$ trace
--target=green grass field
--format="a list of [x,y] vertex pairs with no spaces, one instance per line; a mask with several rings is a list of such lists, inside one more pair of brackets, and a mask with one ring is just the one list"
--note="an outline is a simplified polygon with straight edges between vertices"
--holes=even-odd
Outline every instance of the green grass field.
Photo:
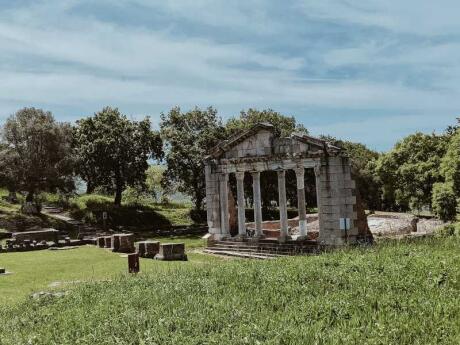
[[[0,277],[0,294],[13,293],[23,295],[16,303],[4,304],[0,309],[0,344],[460,344],[460,238],[448,237],[384,243],[367,249],[350,249],[308,257],[294,257],[269,261],[221,260],[198,254],[190,254],[190,262],[170,263],[142,260],[142,273],[134,277],[124,273],[126,262],[115,254],[94,248],[86,248],[65,252],[48,252],[0,256],[0,260],[7,258],[16,270],[27,261],[29,269],[28,273]],[[43,289],[52,281],[82,280],[86,283],[73,284],[69,295],[62,298],[24,301],[24,296],[30,292],[20,285],[29,286],[31,280]],[[17,279],[13,286],[6,286],[7,279]]]
[[[0,267],[4,267],[13,274],[0,277],[0,306],[20,302],[27,298],[32,292],[43,291],[66,288],[66,284],[72,286],[76,282],[98,281],[113,278],[127,271],[127,259],[120,257],[120,253],[114,253],[91,246],[84,246],[79,248],[64,250],[48,250],[31,252],[9,253],[0,254]],[[203,241],[197,236],[174,237],[176,238],[167,237],[155,238],[163,243],[172,242],[184,242],[188,251],[189,263],[165,263],[141,258],[141,266],[142,274],[167,267],[176,267],[184,264],[189,265],[200,264],[219,259],[205,255],[193,253],[193,249],[203,246]]]

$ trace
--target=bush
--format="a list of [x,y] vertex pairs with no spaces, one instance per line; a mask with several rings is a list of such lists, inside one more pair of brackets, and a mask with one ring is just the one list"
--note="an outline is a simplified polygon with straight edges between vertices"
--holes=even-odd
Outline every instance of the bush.
[[439,230],[436,234],[439,237],[448,237],[455,236],[460,237],[460,223],[454,223],[456,224],[451,224],[447,225]]
[[446,221],[451,221],[456,219],[456,214],[457,202],[455,193],[453,187],[452,183],[436,183],[433,187],[432,203],[433,207],[433,211],[441,220]]
[[199,210],[193,209],[191,210],[190,211],[190,218],[196,223],[206,223],[207,217],[207,215],[206,210]]

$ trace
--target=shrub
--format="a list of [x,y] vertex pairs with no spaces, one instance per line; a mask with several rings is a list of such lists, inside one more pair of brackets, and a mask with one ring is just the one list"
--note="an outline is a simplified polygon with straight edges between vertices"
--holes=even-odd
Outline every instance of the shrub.
[[447,225],[439,230],[436,234],[439,237],[448,237],[455,236],[460,237],[460,223],[453,223],[455,224],[451,224]]
[[433,207],[433,211],[441,220],[446,221],[450,221],[455,220],[456,216],[457,201],[453,186],[451,183],[436,183],[433,188],[432,203]]
[[190,210],[190,218],[196,223],[205,223],[207,218],[206,210],[199,210],[194,209]]

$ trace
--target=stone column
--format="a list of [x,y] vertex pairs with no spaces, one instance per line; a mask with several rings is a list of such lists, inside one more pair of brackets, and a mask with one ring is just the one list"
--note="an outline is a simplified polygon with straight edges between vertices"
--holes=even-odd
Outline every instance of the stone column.
[[295,170],[297,181],[297,192],[298,202],[299,224],[299,235],[298,239],[306,239],[307,235],[307,231],[306,208],[305,196],[304,177],[304,167],[300,167]]
[[315,177],[316,192],[317,206],[319,229],[320,235],[322,231],[322,225],[323,225],[322,221],[321,202],[321,179],[320,181],[321,173],[321,169],[320,165],[316,165],[314,169]]
[[244,187],[244,172],[236,172],[235,175],[236,175],[237,185],[237,193],[238,215],[238,237],[242,237],[241,238],[246,236],[245,213]]
[[230,228],[229,223],[228,196],[228,174],[221,174],[219,179],[220,189],[220,193],[221,225],[221,231],[222,237],[227,237],[230,235],[229,228]]
[[285,171],[278,171],[278,183],[279,201],[280,223],[280,240],[283,241],[288,238],[288,224],[287,211],[286,196],[285,175]]
[[253,183],[253,188],[254,210],[254,218],[256,230],[255,235],[257,237],[263,237],[262,224],[262,208],[261,201],[260,178],[260,172],[254,172],[252,173]]

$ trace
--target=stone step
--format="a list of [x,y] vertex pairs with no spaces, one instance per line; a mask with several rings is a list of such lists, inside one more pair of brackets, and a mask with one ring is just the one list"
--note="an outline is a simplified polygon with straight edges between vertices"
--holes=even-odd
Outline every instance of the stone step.
[[295,244],[272,243],[261,243],[239,242],[219,241],[214,244],[214,246],[239,247],[256,248],[262,250],[273,250],[294,252],[314,250],[317,249],[317,244],[301,244],[293,245]]
[[238,252],[255,253],[271,255],[278,256],[286,256],[292,254],[292,252],[288,252],[273,250],[259,250],[258,248],[236,247],[214,246],[206,248],[209,249],[221,251],[234,251]]
[[229,250],[253,252],[266,253],[273,253],[283,255],[292,255],[300,252],[297,250],[282,249],[274,247],[255,247],[241,246],[231,245],[229,246],[220,244],[216,244],[208,248],[214,248],[224,250]]
[[269,247],[290,248],[296,248],[317,247],[319,244],[315,241],[307,241],[295,242],[297,241],[280,242],[277,240],[270,241],[262,240],[258,242],[238,241],[222,240],[215,243],[228,244],[237,245],[250,246],[265,247],[265,246]]
[[217,243],[215,244],[234,246],[238,246],[255,247],[259,248],[264,247],[288,248],[297,248],[312,247],[316,247],[316,244],[300,244],[296,245],[284,243],[261,243],[239,242],[235,242],[219,241],[214,243]]
[[221,255],[235,257],[251,259],[260,259],[258,260],[274,259],[278,257],[278,256],[269,255],[265,254],[257,253],[252,253],[233,251],[223,251],[215,250],[211,248],[207,248],[203,250],[203,251],[210,254]]

